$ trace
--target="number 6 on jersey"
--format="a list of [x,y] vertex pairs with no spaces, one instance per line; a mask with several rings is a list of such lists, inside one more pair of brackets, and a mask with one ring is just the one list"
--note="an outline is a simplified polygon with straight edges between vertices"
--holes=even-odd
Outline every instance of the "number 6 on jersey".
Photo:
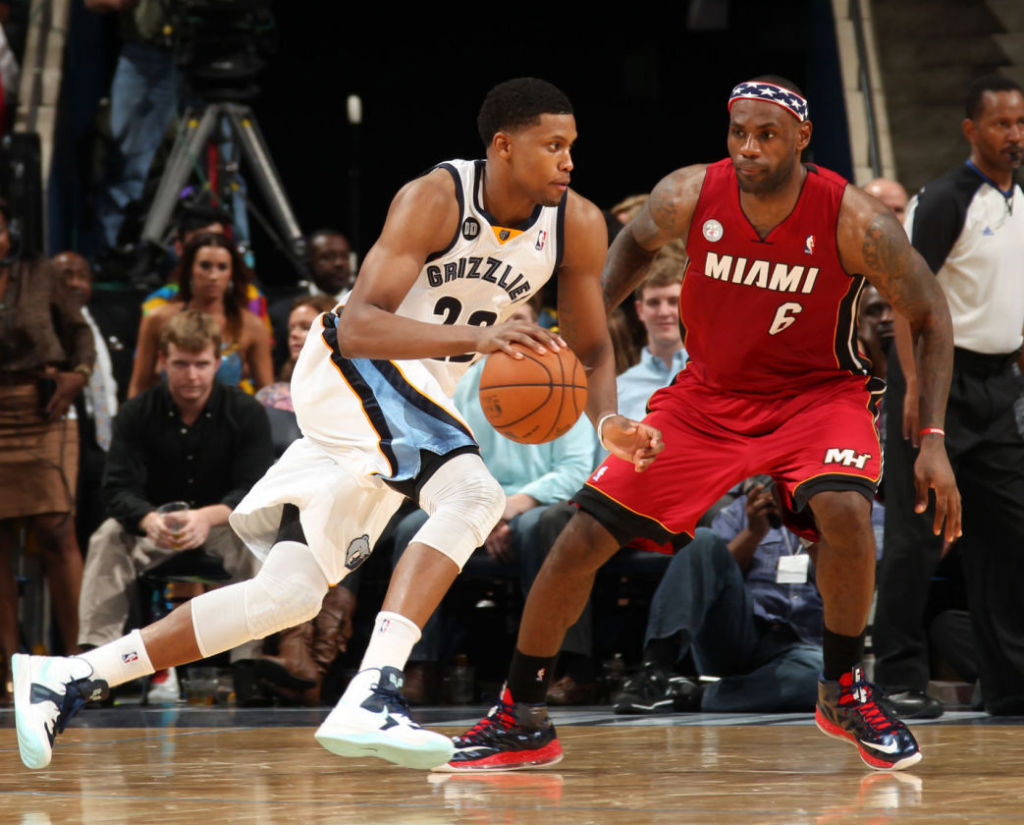
[[794,302],[785,302],[777,308],[773,321],[769,329],[769,335],[776,335],[789,327],[796,321],[796,317],[802,310],[801,304]]

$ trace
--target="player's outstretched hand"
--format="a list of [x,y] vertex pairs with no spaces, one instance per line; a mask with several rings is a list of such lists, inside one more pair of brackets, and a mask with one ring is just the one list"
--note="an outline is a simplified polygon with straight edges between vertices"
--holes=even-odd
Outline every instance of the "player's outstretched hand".
[[934,436],[927,436],[922,439],[922,446],[914,467],[914,477],[916,492],[915,513],[923,513],[928,507],[929,490],[934,490],[936,504],[933,531],[936,535],[942,534],[945,523],[944,542],[946,547],[962,535],[961,522],[961,499],[942,439]]
[[631,420],[621,415],[616,415],[604,421],[600,435],[604,445],[610,452],[618,457],[631,462],[637,472],[643,472],[653,463],[656,457],[664,448],[661,432],[648,424]]
[[486,354],[501,350],[517,359],[523,358],[523,354],[512,347],[514,343],[534,350],[539,354],[556,351],[567,346],[564,340],[558,335],[538,325],[523,321],[510,321],[495,325],[479,328],[475,351]]

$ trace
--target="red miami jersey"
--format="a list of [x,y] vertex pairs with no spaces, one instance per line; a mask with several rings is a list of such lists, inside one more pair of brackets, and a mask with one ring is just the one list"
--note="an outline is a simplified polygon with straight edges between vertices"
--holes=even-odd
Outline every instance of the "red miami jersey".
[[858,297],[865,281],[863,276],[847,273],[840,263],[837,247],[837,227],[840,204],[847,182],[832,171],[809,165],[802,189],[792,212],[762,240],[741,209],[738,181],[730,158],[708,166],[687,239],[688,262],[680,300],[680,316],[686,330],[685,345],[691,359],[686,369],[707,386],[730,393],[779,396],[796,395],[807,387],[869,374],[867,362],[858,352],[855,315]]

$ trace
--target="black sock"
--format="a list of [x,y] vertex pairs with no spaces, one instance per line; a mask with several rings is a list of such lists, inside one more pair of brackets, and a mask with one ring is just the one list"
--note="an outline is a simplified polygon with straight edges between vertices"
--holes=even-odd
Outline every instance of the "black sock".
[[547,690],[552,678],[555,657],[537,657],[527,656],[515,649],[510,667],[508,685],[514,701],[530,704],[541,704],[545,702]]
[[823,629],[823,640],[824,678],[829,681],[837,681],[842,674],[847,672],[860,663],[863,657],[865,638],[865,630],[857,636],[847,636],[834,633],[826,628]]

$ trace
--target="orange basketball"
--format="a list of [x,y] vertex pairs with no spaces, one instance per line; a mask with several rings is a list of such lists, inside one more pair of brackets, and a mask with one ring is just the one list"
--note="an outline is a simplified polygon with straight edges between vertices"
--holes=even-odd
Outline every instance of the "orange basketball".
[[587,402],[587,381],[582,364],[570,349],[562,348],[556,353],[548,352],[542,355],[526,347],[513,345],[525,358],[518,360],[502,351],[489,354],[482,371],[479,390],[481,407],[489,422],[504,436],[516,442],[532,444],[546,443],[563,435],[576,423]]

